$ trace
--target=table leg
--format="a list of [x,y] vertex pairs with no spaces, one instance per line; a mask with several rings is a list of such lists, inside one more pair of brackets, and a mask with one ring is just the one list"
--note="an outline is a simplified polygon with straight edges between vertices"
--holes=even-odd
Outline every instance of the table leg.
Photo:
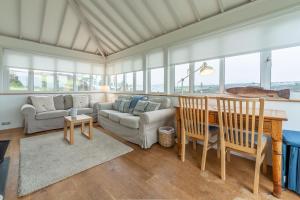
[[180,117],[180,113],[179,109],[176,109],[176,127],[177,139],[178,155],[179,156],[181,156],[181,124]]
[[74,124],[72,121],[70,124],[70,143],[71,145],[74,144]]
[[272,136],[272,152],[273,172],[273,195],[278,198],[280,198],[282,189],[281,181],[282,167],[282,121],[273,121],[272,124],[272,131],[273,129]]
[[92,139],[93,137],[93,119],[90,119],[89,126],[89,139]]
[[67,123],[68,122],[64,121],[64,139],[68,138],[67,137]]

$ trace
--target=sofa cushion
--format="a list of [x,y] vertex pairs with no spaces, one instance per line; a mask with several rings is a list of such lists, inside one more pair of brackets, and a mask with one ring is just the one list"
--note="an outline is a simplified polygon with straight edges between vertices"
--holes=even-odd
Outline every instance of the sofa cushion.
[[93,113],[93,109],[91,108],[79,108],[78,107],[77,112],[78,115],[85,114],[89,114]]
[[132,101],[129,100],[122,100],[119,106],[118,110],[119,112],[128,113],[129,111],[130,102]]
[[104,117],[108,118],[110,113],[115,113],[119,111],[111,110],[100,110],[99,112],[99,116],[100,115]]
[[161,104],[159,103],[153,102],[149,102],[145,110],[145,112],[148,112],[158,110]]
[[136,105],[133,111],[133,115],[139,115],[145,112],[145,110],[149,102],[148,101],[144,101],[140,100]]
[[73,95],[73,107],[76,108],[88,108],[89,106],[89,96],[87,95]]
[[57,95],[59,96],[55,96],[53,97],[54,105],[56,110],[64,110],[64,99],[63,95]]
[[116,99],[114,103],[113,104],[113,109],[117,111],[119,110],[119,106],[120,106],[122,100],[117,99],[117,101]]
[[150,98],[149,101],[152,102],[160,103],[160,105],[159,109],[166,109],[171,107],[171,102],[170,98],[162,97],[157,97],[153,98]]
[[36,114],[35,118],[39,120],[48,119],[57,118],[61,117],[68,116],[68,111],[66,110],[55,110],[53,111],[49,111]]
[[140,117],[138,116],[124,116],[126,117],[121,117],[120,122],[120,124],[130,128],[134,128],[135,129],[139,128],[139,123]]
[[115,122],[119,122],[118,123],[120,122],[120,118],[126,116],[131,116],[131,114],[127,113],[116,112],[114,113],[109,113],[109,119]]
[[65,111],[67,109],[69,109],[73,107],[73,99],[72,95],[65,95],[64,98],[64,107]]
[[139,100],[143,100],[146,98],[143,96],[133,96],[129,107],[129,112],[132,113],[135,107]]
[[56,110],[54,105],[53,96],[32,96],[31,99],[32,102],[34,107],[36,108],[37,113],[45,112],[48,111],[52,111]]

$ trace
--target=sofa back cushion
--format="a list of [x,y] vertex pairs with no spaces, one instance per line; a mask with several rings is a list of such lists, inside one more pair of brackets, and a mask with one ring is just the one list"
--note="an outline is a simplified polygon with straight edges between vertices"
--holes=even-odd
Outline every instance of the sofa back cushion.
[[59,96],[55,96],[53,97],[54,105],[56,110],[64,110],[64,96],[62,95],[57,95]]
[[64,108],[65,110],[69,109],[73,107],[73,99],[72,95],[65,95],[64,98]]
[[139,100],[136,105],[133,111],[133,115],[138,115],[138,116],[145,112],[146,110],[146,108],[149,103],[150,102],[146,101]]
[[32,96],[31,99],[33,105],[36,109],[37,113],[45,112],[49,111],[53,111],[56,110],[54,104],[53,96]]
[[73,95],[73,107],[76,108],[89,108],[89,96],[87,95]]
[[149,101],[151,102],[160,103],[160,105],[159,109],[166,109],[171,107],[171,102],[170,98],[164,97],[152,97],[154,98],[150,98]]
[[122,100],[118,99],[114,101],[116,102],[113,103],[113,109],[117,111],[119,110],[119,106],[120,106]]
[[128,100],[121,100],[120,105],[119,103],[118,111],[124,113],[128,113],[129,111],[130,102],[132,101]]
[[158,110],[161,104],[159,103],[149,101],[149,102],[145,110],[145,112],[148,112]]
[[131,100],[131,102],[129,108],[129,112],[132,113],[133,113],[133,111],[136,106],[138,102],[138,101],[143,100],[145,100],[145,96],[133,96]]

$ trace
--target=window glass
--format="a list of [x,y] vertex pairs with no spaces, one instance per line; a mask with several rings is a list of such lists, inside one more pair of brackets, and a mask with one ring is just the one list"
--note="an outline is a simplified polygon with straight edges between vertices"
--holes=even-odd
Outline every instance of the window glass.
[[285,89],[290,89],[292,92],[292,97],[295,97],[296,94],[299,99],[300,95],[295,93],[300,92],[300,75],[299,77],[300,71],[300,47],[291,47],[293,48],[288,48],[276,50],[272,51],[272,61],[271,84],[271,88],[276,90]]
[[28,70],[21,69],[17,69],[11,68],[9,70],[9,90],[14,91],[24,91],[28,90]]
[[260,84],[260,53],[252,53],[254,54],[249,54],[230,57],[226,57],[225,60],[225,87],[228,88],[234,87],[249,86],[259,86]]
[[137,72],[136,73],[136,91],[143,91],[143,71],[139,71]]
[[129,72],[131,73],[126,73],[125,76],[125,91],[133,91],[133,72]]
[[123,91],[124,89],[124,75],[122,74],[118,74],[117,77],[117,91]]
[[116,91],[116,75],[110,75],[109,78],[109,89],[112,91]]
[[187,64],[182,64],[173,66],[175,67],[175,91],[176,93],[180,93],[181,91],[185,92],[189,92],[189,77],[186,78],[183,82],[182,84],[181,79],[185,77],[190,73],[189,70],[189,63]]
[[88,74],[77,74],[76,76],[76,80],[77,90],[80,91],[89,91],[90,89],[90,75]]
[[151,92],[164,92],[164,68],[157,68],[155,69],[151,69],[150,74],[151,78],[150,82],[151,80]]
[[57,75],[57,88],[58,86],[57,90],[60,91],[73,91],[73,74],[71,73],[64,73],[58,72]]
[[195,72],[194,75],[194,92],[199,93],[214,93],[219,92],[219,86],[220,66],[220,60],[218,59],[213,59],[215,60],[210,60],[198,62],[195,62],[194,69],[196,70],[200,68],[203,64],[205,62],[206,62],[208,66],[213,68],[213,70],[211,73],[207,74],[200,74],[200,71]]
[[34,73],[34,91],[42,92],[53,91],[54,91],[54,73],[52,72],[45,71],[41,71],[35,70]]
[[92,86],[93,90],[100,90],[100,88],[103,84],[104,86],[104,83],[103,76],[101,75],[93,75],[92,78]]

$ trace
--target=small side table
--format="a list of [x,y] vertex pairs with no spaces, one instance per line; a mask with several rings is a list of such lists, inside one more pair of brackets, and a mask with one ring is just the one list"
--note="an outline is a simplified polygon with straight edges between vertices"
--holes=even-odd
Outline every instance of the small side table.
[[[93,125],[93,121],[92,117],[85,115],[78,115],[75,117],[68,116],[64,118],[64,139],[69,142],[70,145],[74,144],[74,125],[79,124],[81,124],[81,134],[85,136],[87,138],[91,140],[93,136],[93,128],[92,130]],[[88,132],[85,131],[85,124],[88,123]],[[70,126],[70,135],[68,139],[68,129]]]

